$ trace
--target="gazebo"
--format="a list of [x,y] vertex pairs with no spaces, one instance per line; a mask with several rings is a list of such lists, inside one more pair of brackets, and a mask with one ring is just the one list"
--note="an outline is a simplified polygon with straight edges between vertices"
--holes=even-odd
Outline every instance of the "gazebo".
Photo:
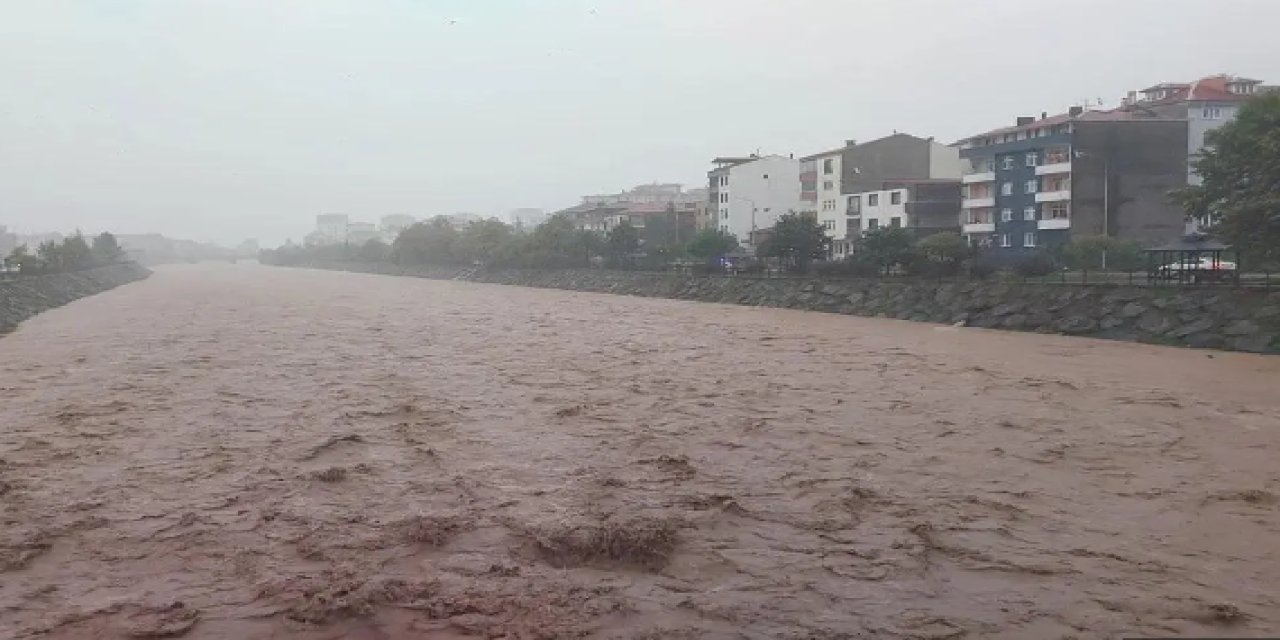
[[1238,282],[1239,272],[1238,263],[1223,260],[1223,253],[1232,251],[1232,247],[1206,234],[1188,234],[1170,243],[1145,250],[1149,281],[1158,283],[1199,284],[1203,282],[1216,282],[1228,279]]

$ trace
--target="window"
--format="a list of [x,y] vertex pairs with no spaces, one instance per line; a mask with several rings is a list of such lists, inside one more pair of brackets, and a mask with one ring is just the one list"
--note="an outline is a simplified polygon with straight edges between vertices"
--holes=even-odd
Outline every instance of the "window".
[[1046,219],[1060,220],[1069,218],[1069,206],[1065,203],[1052,203],[1049,207],[1046,213]]
[[763,179],[768,180],[769,178],[769,174],[763,174]]
[[1209,106],[1203,108],[1202,113],[1202,118],[1212,120],[1222,119],[1222,109],[1219,107],[1207,107]]
[[823,222],[824,229],[829,230],[834,230],[836,224],[834,220],[828,220]]
[[1036,247],[1036,236],[1035,232],[1024,232],[1023,247]]
[[823,169],[824,175],[829,175],[833,173],[833,159],[825,159],[823,162]]
[[720,186],[728,186],[728,184],[729,180],[727,175],[725,176],[721,176],[720,179]]
[[1038,153],[1033,152],[1026,154],[1025,158],[1026,166],[1030,167],[1034,167],[1038,165],[1039,158]]
[[1037,212],[1035,206],[1029,206],[1025,208],[1023,213],[1025,221],[1035,221],[1037,218]]
[[1024,186],[1025,193],[1030,194],[1035,194],[1038,190],[1038,184],[1037,180],[1028,180]]
[[836,207],[836,200],[824,200],[822,206],[822,211],[834,211]]
[[892,192],[890,195],[890,200],[891,204],[901,204],[902,200],[902,192]]
[[1000,234],[1000,247],[1011,247],[1010,238],[1009,234]]
[[1002,222],[1012,222],[1012,209],[1008,208],[1004,208],[1001,212],[1001,218]]
[[722,218],[724,219],[728,219],[729,215],[729,210],[727,209],[723,209],[721,210]]
[[824,181],[823,185],[823,189],[826,190],[831,190],[834,188],[833,183],[833,181]]
[[720,202],[723,203],[727,203],[729,200],[729,195],[726,193],[721,193],[720,196]]
[[847,197],[847,213],[850,215],[854,215],[860,213],[861,207],[861,198],[855,195]]
[[1006,196],[1012,195],[1013,191],[1013,184],[1010,182],[1006,182],[1001,184],[1001,195]]
[[1002,158],[1002,168],[1008,170],[1014,168],[1015,160],[1013,156],[1006,156]]
[[874,218],[868,220],[868,230],[874,230],[879,228],[879,220]]
[[868,206],[875,207],[879,205],[879,194],[870,194],[867,196],[868,200]]
[[902,228],[902,217],[893,217],[890,221],[890,226],[893,228]]

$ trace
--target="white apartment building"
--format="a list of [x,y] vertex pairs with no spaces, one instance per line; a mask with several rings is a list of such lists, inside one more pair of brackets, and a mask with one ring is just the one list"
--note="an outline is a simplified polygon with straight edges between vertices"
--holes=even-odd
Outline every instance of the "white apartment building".
[[822,225],[826,233],[833,241],[833,255],[842,256],[844,247],[842,241],[850,231],[857,231],[848,228],[845,199],[841,194],[842,156],[845,149],[843,148],[801,158],[801,167],[800,172],[802,212],[809,214]]
[[801,211],[800,190],[800,162],[792,158],[776,155],[730,158],[718,158],[713,161],[715,168],[708,173],[710,206],[715,213],[715,227],[735,236],[743,246],[749,245],[752,231],[772,227],[783,214]]

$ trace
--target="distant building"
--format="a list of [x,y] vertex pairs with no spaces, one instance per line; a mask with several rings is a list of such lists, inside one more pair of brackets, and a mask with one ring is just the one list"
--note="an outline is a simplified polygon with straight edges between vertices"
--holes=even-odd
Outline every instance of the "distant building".
[[[916,222],[935,224],[938,220],[937,210],[949,199],[939,195],[949,189],[945,181],[953,181],[956,192],[953,228],[958,227],[960,162],[958,149],[924,138],[902,133],[895,134],[861,144],[848,139],[843,147],[802,158],[800,179],[803,210],[810,213],[824,228],[831,239],[831,257],[838,259],[846,256],[854,240],[875,224],[890,225],[896,217],[899,223],[908,226]],[[919,197],[928,198],[930,216],[910,216],[906,210],[908,203],[914,208],[925,207]],[[937,181],[932,186],[921,187],[917,184]],[[863,214],[869,211],[875,214],[870,218]],[[897,195],[878,192],[897,191]],[[931,233],[939,229],[931,226]]]
[[537,208],[520,208],[512,210],[509,214],[509,219],[511,224],[518,230],[527,232],[532,230],[543,223],[547,218],[547,214],[543,209]]
[[621,224],[626,223],[640,230],[644,249],[649,250],[688,242],[699,227],[700,221],[706,219],[708,192],[704,189],[684,190],[680,184],[655,184],[641,185],[619,193],[582,196],[582,203],[555,213],[571,219],[579,229],[600,233],[607,233]]
[[362,222],[352,222],[348,224],[346,242],[354,246],[361,246],[371,240],[382,238],[378,228],[374,223]]
[[963,167],[962,231],[973,245],[990,246],[997,256],[1008,257],[1065,243],[1074,235],[1102,235],[1147,243],[1163,242],[1180,236],[1185,229],[1183,212],[1170,200],[1169,192],[1187,183],[1188,120],[1168,118],[1143,110],[1087,111],[1077,106],[1064,115],[1017,118],[1014,125],[965,138],[958,143]]
[[406,214],[390,214],[382,217],[380,223],[380,231],[382,240],[389,244],[395,241],[402,231],[417,222],[414,216]]
[[471,224],[483,220],[481,216],[477,214],[468,212],[460,212],[444,216],[456,229],[460,230],[464,229]]
[[347,228],[349,224],[349,216],[345,214],[321,214],[316,216],[316,229],[306,237],[306,244],[316,246],[344,243],[347,239]]
[[1241,104],[1250,98],[1277,89],[1265,86],[1258,80],[1224,74],[1203,78],[1190,83],[1178,82],[1165,82],[1137,91],[1131,91],[1122,103],[1122,111],[1143,112],[1171,119],[1184,119],[1188,122],[1187,151],[1188,163],[1187,172],[1189,184],[1198,184],[1202,181],[1190,165],[1204,148],[1207,133],[1233,120]]
[[743,244],[750,244],[752,231],[772,227],[781,215],[800,210],[800,161],[779,155],[745,157],[721,157],[713,160],[714,168],[708,172],[709,204],[716,212],[716,228],[733,235]]
[[17,235],[8,231],[6,226],[0,224],[0,258],[8,257],[18,245],[18,239]]

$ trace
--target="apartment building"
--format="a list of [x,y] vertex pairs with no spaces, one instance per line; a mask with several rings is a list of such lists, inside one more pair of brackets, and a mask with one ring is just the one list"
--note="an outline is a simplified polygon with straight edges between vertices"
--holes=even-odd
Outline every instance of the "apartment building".
[[800,162],[793,158],[776,155],[759,156],[754,155],[746,157],[721,157],[713,160],[714,168],[708,172],[709,206],[716,211],[716,227],[735,236],[741,244],[750,246],[753,231],[773,226],[781,215],[801,211],[800,188]]
[[1199,79],[1193,82],[1163,82],[1138,91],[1130,91],[1122,103],[1122,110],[1146,113],[1170,119],[1185,119],[1188,123],[1187,150],[1188,159],[1187,184],[1199,184],[1201,179],[1190,165],[1205,146],[1206,134],[1234,119],[1242,103],[1255,96],[1278,88],[1266,86],[1259,80],[1224,74]]
[[1182,211],[1170,200],[1168,192],[1186,183],[1188,121],[1168,118],[1137,110],[1090,111],[1077,107],[1060,116],[1018,117],[1014,126],[993,130],[959,141],[962,170],[961,232],[975,245],[991,247],[997,257],[1011,257],[1067,242],[1072,235],[1102,235],[1143,242],[1162,242],[1179,236],[1184,230]]
[[881,189],[845,196],[850,229],[855,233],[885,228],[903,228],[911,230],[917,238],[942,232],[958,232],[961,201],[961,184],[960,180],[935,179],[885,181]]
[[388,243],[394,242],[401,232],[417,222],[414,216],[407,214],[391,214],[382,217],[380,221],[380,229],[381,239]]
[[[811,217],[821,224],[829,237],[837,241],[845,238],[848,232],[845,211],[841,191],[842,156],[845,148],[841,148],[800,158],[800,212]],[[846,141],[846,147],[856,145],[856,141]]]

